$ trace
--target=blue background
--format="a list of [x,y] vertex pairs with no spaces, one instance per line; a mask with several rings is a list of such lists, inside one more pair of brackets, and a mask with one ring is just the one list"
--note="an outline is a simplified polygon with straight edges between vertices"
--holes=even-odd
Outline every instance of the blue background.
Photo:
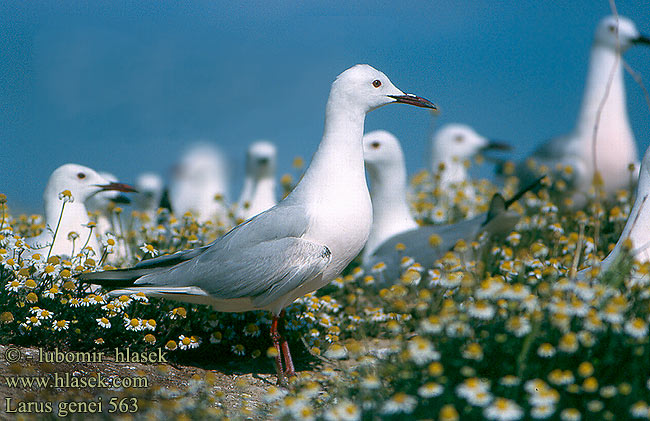
[[[609,1],[474,1],[386,1],[364,2],[267,1],[153,2],[97,1],[82,2],[4,1],[0,6],[0,191],[8,195],[13,211],[42,212],[41,194],[51,171],[65,162],[75,162],[115,173],[122,181],[131,182],[142,171],[154,170],[166,175],[186,143],[199,139],[213,139],[228,155],[234,167],[231,197],[236,197],[241,185],[244,151],[250,142],[264,137],[279,144],[279,174],[290,171],[293,157],[299,155],[309,159],[321,137],[325,103],[331,82],[340,72],[357,63],[368,63],[385,72],[399,89],[423,96],[438,104],[442,112],[435,120],[424,110],[401,106],[386,106],[368,115],[366,129],[389,129],[402,140],[410,173],[425,166],[430,133],[443,122],[466,122],[486,136],[510,141],[516,148],[514,159],[525,155],[544,139],[570,131],[580,103],[591,41],[597,22],[611,11]],[[650,142],[650,114],[642,91],[628,75],[626,80],[630,118],[641,155]],[[650,34],[650,8],[644,1],[617,1],[618,12],[633,19],[642,33]],[[649,80],[650,48],[636,47],[627,52],[625,60]]]

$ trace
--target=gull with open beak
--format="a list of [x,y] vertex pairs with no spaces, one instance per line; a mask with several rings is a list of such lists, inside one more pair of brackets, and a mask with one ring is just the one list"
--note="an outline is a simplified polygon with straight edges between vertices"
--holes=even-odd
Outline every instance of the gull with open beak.
[[[283,382],[283,376],[293,376],[295,372],[288,344],[279,331],[284,313],[283,309],[297,298],[327,285],[356,257],[366,243],[372,222],[372,208],[365,176],[362,141],[365,117],[368,112],[391,103],[401,103],[435,109],[431,101],[399,91],[385,74],[368,65],[357,65],[340,74],[332,84],[326,107],[324,133],[319,146],[302,179],[289,195],[275,206],[253,217],[205,247],[144,261],[131,269],[81,274],[80,279],[109,286],[127,288],[110,292],[116,295],[143,291],[146,295],[212,305],[218,311],[239,312],[264,309],[272,312],[271,339],[277,351],[276,364],[279,382]],[[286,369],[282,370],[282,356]]]
[[100,255],[101,249],[94,232],[87,226],[90,221],[85,202],[98,193],[107,191],[130,192],[136,191],[131,187],[125,184],[110,181],[103,177],[95,171],[85,166],[74,164],[65,164],[56,169],[51,175],[49,179],[43,195],[45,210],[45,217],[46,225],[44,231],[38,236],[27,239],[26,243],[31,246],[34,252],[47,256],[52,255],[73,256],[80,251],[85,245],[92,248],[96,256]]

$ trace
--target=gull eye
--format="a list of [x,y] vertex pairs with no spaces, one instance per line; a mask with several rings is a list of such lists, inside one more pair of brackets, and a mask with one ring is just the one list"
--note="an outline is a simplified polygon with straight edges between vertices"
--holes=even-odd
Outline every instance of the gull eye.
[[372,82],[372,85],[376,88],[380,87],[382,83],[381,82],[381,81],[377,79]]
[[614,33],[616,31],[616,27],[614,25],[610,25],[609,24],[608,29],[611,33]]
[[455,142],[460,143],[462,143],[464,140],[463,136],[459,135],[458,135],[454,137]]
[[371,143],[371,147],[374,149],[379,149],[381,145],[380,142],[379,142],[376,141]]
[[86,174],[82,172],[79,172],[77,175],[78,179],[82,179],[86,178]]

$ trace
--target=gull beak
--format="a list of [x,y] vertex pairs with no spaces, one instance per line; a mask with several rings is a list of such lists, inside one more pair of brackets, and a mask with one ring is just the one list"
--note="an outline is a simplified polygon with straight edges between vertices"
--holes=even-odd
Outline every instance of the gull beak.
[[110,199],[111,202],[115,204],[129,204],[132,202],[131,201],[126,195],[122,194],[118,194],[117,196]]
[[104,185],[97,185],[101,190],[102,191],[107,191],[114,190],[112,191],[131,192],[136,192],[138,191],[134,188],[126,184],[121,183],[111,182],[111,183]]
[[417,96],[412,94],[406,94],[402,95],[387,95],[398,103],[408,104],[420,107],[434,109],[432,110],[437,110],[437,107],[433,103],[426,99]]
[[633,40],[632,39],[632,43],[636,45],[639,44],[641,44],[650,45],[650,37],[642,35],[641,35]]
[[488,144],[481,148],[481,151],[493,150],[500,151],[508,151],[512,150],[512,146],[504,142],[498,141],[490,140]]

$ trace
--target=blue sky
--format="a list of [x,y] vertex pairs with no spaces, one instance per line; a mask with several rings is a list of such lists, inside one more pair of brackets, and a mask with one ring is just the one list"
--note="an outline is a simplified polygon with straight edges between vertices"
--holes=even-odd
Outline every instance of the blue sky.
[[[572,129],[580,101],[591,41],[596,23],[611,10],[607,1],[475,1],[275,2],[150,2],[94,1],[83,2],[5,1],[0,6],[0,192],[6,193],[14,210],[40,213],[42,192],[50,172],[68,161],[115,173],[123,182],[133,181],[139,172],[156,171],[165,175],[186,144],[202,138],[216,142],[228,155],[234,166],[233,197],[238,193],[246,145],[262,137],[278,143],[281,173],[289,171],[293,156],[310,157],[320,140],[326,99],[331,81],[342,71],[357,63],[368,63],[385,72],[400,89],[426,97],[439,105],[442,112],[434,121],[427,111],[404,106],[387,106],[368,115],[366,129],[388,129],[403,142],[409,173],[424,167],[429,135],[435,127],[448,122],[468,123],[486,136],[506,140],[515,145],[515,159],[531,151],[539,142]],[[641,90],[628,75],[626,80],[630,118],[641,155],[650,142],[650,113]],[[642,33],[650,34],[650,7],[636,0],[617,1],[618,12],[634,20]],[[625,54],[626,61],[650,81],[650,48],[636,47]]]

